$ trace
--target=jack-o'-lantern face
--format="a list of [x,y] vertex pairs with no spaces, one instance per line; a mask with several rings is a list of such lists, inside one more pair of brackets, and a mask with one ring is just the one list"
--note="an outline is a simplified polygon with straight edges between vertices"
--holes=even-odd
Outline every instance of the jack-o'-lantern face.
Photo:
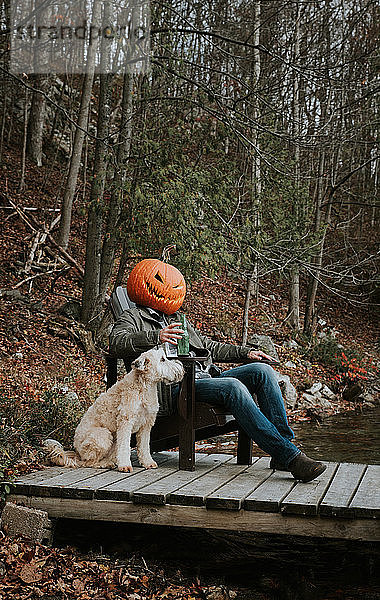
[[183,276],[179,270],[173,266],[157,259],[145,259],[140,262],[134,267],[129,276],[127,283],[127,291],[130,299],[140,305],[147,306],[160,311],[170,316],[179,309],[183,303],[186,292],[186,284]]

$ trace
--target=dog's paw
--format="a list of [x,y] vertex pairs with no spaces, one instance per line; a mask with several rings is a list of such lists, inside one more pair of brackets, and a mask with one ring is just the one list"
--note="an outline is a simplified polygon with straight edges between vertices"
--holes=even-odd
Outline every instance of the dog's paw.
[[143,464],[143,466],[147,469],[154,469],[158,468],[158,466],[156,462],[154,461],[151,462]]
[[130,473],[133,472],[133,467],[131,466],[119,466],[117,471],[124,472]]

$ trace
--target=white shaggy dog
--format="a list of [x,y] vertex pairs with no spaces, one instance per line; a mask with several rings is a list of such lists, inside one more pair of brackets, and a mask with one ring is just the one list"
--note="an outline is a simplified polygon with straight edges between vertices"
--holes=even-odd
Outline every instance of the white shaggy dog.
[[168,360],[162,348],[147,351],[132,362],[132,370],[108,390],[100,395],[85,413],[76,429],[74,437],[74,447],[76,452],[65,452],[61,444],[53,439],[45,440],[44,447],[53,463],[62,466],[75,467],[79,466],[112,468],[116,465],[119,471],[132,472],[130,453],[131,434],[136,433],[138,459],[141,465],[148,469],[158,467],[151,456],[149,445],[151,428],[154,424],[159,407],[157,391],[157,383],[162,382],[169,384],[178,382],[183,378],[184,370],[180,361]]

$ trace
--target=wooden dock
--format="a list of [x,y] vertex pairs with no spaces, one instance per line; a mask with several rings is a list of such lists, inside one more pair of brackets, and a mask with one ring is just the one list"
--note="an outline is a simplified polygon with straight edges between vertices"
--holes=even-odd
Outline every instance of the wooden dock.
[[20,477],[14,484],[9,501],[44,510],[53,518],[66,518],[141,523],[159,525],[222,529],[329,538],[380,541],[380,465],[371,465],[344,463],[327,463],[327,470],[311,483],[297,483],[289,473],[269,469],[269,457],[255,458],[251,466],[237,465],[234,456],[223,454],[197,454],[195,472],[179,471],[178,466],[178,452],[162,452],[154,455],[159,465],[158,469],[148,471],[136,465],[131,475],[113,470],[84,468],[74,469],[52,467]]

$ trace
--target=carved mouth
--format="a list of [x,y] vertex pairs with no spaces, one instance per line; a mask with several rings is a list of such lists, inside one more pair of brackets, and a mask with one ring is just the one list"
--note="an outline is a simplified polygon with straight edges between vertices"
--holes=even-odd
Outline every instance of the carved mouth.
[[165,296],[164,296],[157,291],[150,283],[151,282],[146,281],[145,283],[150,294],[154,296],[157,300],[165,299]]

